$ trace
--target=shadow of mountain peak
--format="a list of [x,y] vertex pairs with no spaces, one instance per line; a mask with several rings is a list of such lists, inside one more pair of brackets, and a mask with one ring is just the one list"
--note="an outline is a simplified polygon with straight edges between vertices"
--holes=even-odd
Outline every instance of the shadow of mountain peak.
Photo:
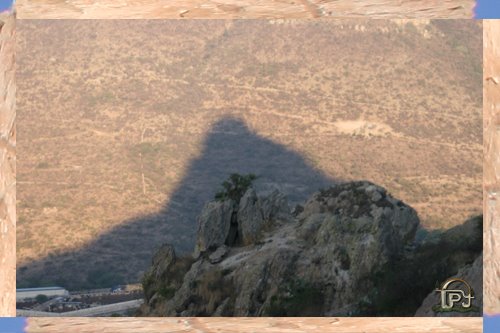
[[[191,162],[177,188],[159,211],[127,220],[80,249],[45,258],[28,264],[18,270],[18,286],[29,287],[58,284],[70,289],[80,289],[110,286],[117,283],[137,282],[150,264],[153,252],[163,243],[171,243],[178,253],[189,253],[193,250],[197,227],[197,217],[206,202],[212,200],[223,182],[232,173],[246,174],[250,172],[259,176],[254,185],[260,194],[276,188],[286,194],[291,204],[303,201],[315,191],[339,181],[328,176],[314,167],[302,156],[294,150],[261,136],[253,131],[239,118],[229,116],[220,119],[212,126],[203,143],[202,154]],[[43,260],[46,265],[39,265]],[[50,269],[46,268],[49,261]]]

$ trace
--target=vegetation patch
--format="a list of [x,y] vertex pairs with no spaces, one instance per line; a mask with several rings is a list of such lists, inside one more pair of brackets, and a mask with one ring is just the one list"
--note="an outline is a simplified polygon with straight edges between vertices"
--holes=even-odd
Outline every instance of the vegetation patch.
[[189,270],[194,260],[191,256],[186,256],[177,258],[174,263],[169,266],[159,279],[154,276],[154,272],[151,270],[145,273],[142,279],[142,284],[145,297],[148,302],[156,294],[157,294],[168,300],[173,297],[182,284],[185,275]]
[[213,314],[214,312],[221,303],[228,298],[234,298],[235,290],[231,279],[226,277],[223,270],[217,269],[216,269],[203,273],[194,286],[193,295],[195,295],[193,301],[198,309],[197,311],[200,315],[207,314]]
[[264,312],[269,316],[321,316],[323,311],[324,295],[322,288],[302,279],[296,279],[285,284],[284,287],[280,288],[279,292],[271,297],[269,306]]
[[222,184],[223,189],[215,194],[215,200],[222,201],[230,199],[238,203],[247,190],[250,188],[254,180],[257,179],[257,176],[253,174],[242,175],[234,173],[229,176],[228,180],[224,181]]
[[124,284],[125,280],[122,275],[108,270],[107,268],[98,268],[90,271],[87,275],[86,283],[86,287],[90,289],[104,288],[108,288],[114,285]]

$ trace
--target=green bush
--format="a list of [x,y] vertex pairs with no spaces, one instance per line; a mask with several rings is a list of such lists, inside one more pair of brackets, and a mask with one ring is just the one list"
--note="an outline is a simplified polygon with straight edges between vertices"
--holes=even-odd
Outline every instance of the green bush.
[[223,182],[222,185],[223,189],[215,194],[215,200],[219,201],[223,201],[227,199],[230,199],[238,203],[244,194],[251,186],[254,180],[257,179],[257,176],[253,174],[242,175],[235,173],[230,175],[229,179]]
[[166,299],[170,299],[171,298],[175,295],[176,289],[176,288],[166,286],[162,286],[161,288],[160,286],[158,293],[163,297]]
[[47,298],[49,297],[43,294],[40,294],[35,297],[35,300],[40,304],[47,302],[49,298]]

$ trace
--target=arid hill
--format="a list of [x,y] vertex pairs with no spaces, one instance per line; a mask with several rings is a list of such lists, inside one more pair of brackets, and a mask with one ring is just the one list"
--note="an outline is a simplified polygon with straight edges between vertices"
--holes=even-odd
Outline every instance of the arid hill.
[[18,142],[18,204],[17,253],[19,286],[58,284],[72,288],[107,285],[121,281],[137,281],[147,268],[154,249],[168,241],[180,252],[192,251],[196,233],[196,217],[224,179],[232,172],[259,174],[258,187],[263,190],[277,188],[293,203],[305,200],[313,191],[340,181],[365,179],[380,185],[415,209],[423,226],[430,229],[449,228],[481,212],[482,148],[482,40],[481,23],[467,20],[403,21],[202,21],[68,21],[20,21],[18,25],[18,127],[23,139]]

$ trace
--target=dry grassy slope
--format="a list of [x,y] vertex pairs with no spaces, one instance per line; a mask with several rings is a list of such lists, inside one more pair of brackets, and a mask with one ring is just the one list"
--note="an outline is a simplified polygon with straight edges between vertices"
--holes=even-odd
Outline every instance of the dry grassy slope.
[[15,292],[16,244],[16,190],[15,186],[16,170],[15,158],[16,142],[15,111],[15,60],[14,56],[15,46],[15,17],[12,15],[0,14],[0,127],[0,316],[15,316]]
[[129,0],[117,2],[110,0],[91,1],[87,0],[73,0],[69,1],[57,0],[18,0],[16,6],[21,19],[49,19],[58,18],[73,19],[77,18],[88,19],[147,18],[274,18],[348,17],[393,18],[451,18],[460,19],[473,17],[474,0],[334,0],[261,0],[257,2],[249,0],[169,0],[167,4],[160,0]]
[[[89,248],[83,258],[72,253],[131,218],[158,211],[172,196],[181,184],[195,190],[199,185],[183,178],[190,163],[203,152],[203,140],[217,121],[228,115],[241,118],[254,133],[297,152],[306,158],[311,167],[334,179],[368,179],[388,188],[393,194],[416,208],[425,226],[433,228],[453,226],[481,210],[481,24],[473,21],[441,21],[409,23],[402,21],[341,21],[271,22],[237,21],[137,21],[132,28],[127,21],[19,21],[19,104],[23,136],[19,161],[18,279],[26,284],[40,282],[40,273],[71,277],[94,264],[103,265],[133,279],[148,262],[153,247],[169,239],[189,250],[195,232],[193,224],[177,226],[174,230],[159,223],[148,229],[136,224],[127,226],[124,233],[100,243],[103,248]],[[148,241],[130,252],[130,236],[149,235]],[[117,251],[131,254],[130,263],[116,262]]]

